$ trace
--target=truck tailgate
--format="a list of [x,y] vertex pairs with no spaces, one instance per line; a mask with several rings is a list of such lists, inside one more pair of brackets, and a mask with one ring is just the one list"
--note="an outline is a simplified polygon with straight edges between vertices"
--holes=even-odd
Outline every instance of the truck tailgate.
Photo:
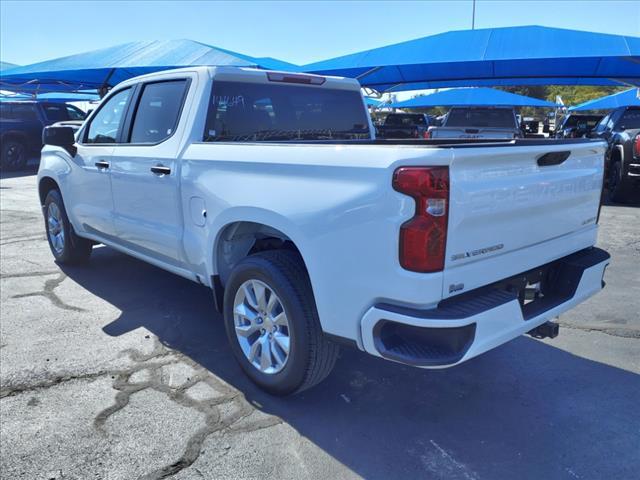
[[[594,235],[580,235],[592,229],[597,220],[602,187],[604,144],[591,142],[563,144],[551,142],[547,145],[455,149],[450,169],[450,206],[446,253],[444,295],[448,296],[458,291],[480,286],[477,281],[458,287],[458,280],[466,276],[462,274],[466,269],[476,271],[484,265],[482,279],[484,285],[566,255],[567,245],[575,249],[590,246],[576,244],[570,238],[584,238],[587,243]],[[489,260],[503,255],[508,264],[494,269],[496,263]],[[514,252],[526,252],[529,248],[536,258],[529,258],[525,255],[509,255]]]

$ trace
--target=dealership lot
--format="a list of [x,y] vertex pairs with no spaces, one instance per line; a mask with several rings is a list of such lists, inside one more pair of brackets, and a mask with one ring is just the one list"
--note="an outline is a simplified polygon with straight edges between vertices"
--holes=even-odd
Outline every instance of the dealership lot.
[[4,177],[0,182],[1,207],[2,321],[0,333],[2,472],[9,478],[80,479],[191,478],[445,478],[449,479],[514,478],[634,478],[640,461],[640,417],[637,412],[640,395],[640,233],[640,208],[631,206],[603,206],[599,246],[612,253],[604,291],[562,317],[560,337],[546,342],[523,337],[457,368],[439,371],[423,371],[379,360],[359,352],[344,350],[330,378],[315,388],[287,399],[268,397],[249,382],[231,356],[220,318],[214,312],[210,290],[104,247],[97,247],[89,266],[58,268],[49,252],[38,205],[34,172]]

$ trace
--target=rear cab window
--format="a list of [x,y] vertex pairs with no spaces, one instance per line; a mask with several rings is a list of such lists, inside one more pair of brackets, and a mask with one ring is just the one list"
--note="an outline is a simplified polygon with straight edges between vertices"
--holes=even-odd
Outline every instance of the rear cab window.
[[483,127],[502,128],[517,129],[514,113],[511,109],[489,108],[452,108],[447,117],[445,124],[446,127]]
[[400,126],[409,126],[422,125],[426,126],[427,122],[424,115],[416,114],[389,114],[385,120],[385,125]]
[[368,117],[359,91],[324,88],[320,87],[222,81],[214,81],[212,89],[204,135],[204,142],[248,142],[322,140],[345,140],[370,139],[370,133]]

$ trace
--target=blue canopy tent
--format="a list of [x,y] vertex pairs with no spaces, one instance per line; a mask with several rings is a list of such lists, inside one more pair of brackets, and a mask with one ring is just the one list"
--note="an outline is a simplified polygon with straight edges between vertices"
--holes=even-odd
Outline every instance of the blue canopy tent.
[[18,94],[0,95],[0,102],[5,101],[28,100],[34,100],[52,102],[60,102],[64,103],[73,102],[96,101],[101,99],[96,93],[78,93],[70,92],[64,93],[52,92],[36,95]]
[[442,106],[508,106],[554,108],[560,106],[555,103],[531,97],[511,93],[489,88],[479,87],[481,88],[463,88],[451,89],[434,93],[429,95],[421,96],[404,101],[390,104],[389,106],[395,108],[424,108]]
[[623,84],[640,85],[640,38],[537,26],[522,26],[448,32],[331,59],[303,66],[302,70],[313,73],[345,76],[359,79],[361,85],[381,92],[463,86],[538,85],[618,85]]
[[17,65],[7,62],[0,61],[0,71],[3,71],[17,67],[19,65]]
[[368,97],[364,97],[365,102],[367,106],[377,108],[383,105],[385,103],[381,101],[374,98]]
[[633,88],[625,91],[588,101],[578,105],[569,108],[569,111],[604,110],[612,110],[619,107],[626,106],[640,106],[640,89]]
[[200,65],[253,67],[271,69],[296,69],[294,65],[278,60],[266,57],[260,59],[190,40],[177,40],[173,41],[146,41],[134,42],[10,69],[0,73],[0,89],[27,93],[53,91],[62,92],[85,90],[97,90],[111,87],[124,80],[138,75],[166,69]]

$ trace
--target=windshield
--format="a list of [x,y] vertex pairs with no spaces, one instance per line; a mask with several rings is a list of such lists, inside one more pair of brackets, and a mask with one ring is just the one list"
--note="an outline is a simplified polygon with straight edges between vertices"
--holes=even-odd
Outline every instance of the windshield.
[[490,127],[515,129],[516,127],[513,110],[509,109],[489,108],[475,108],[471,109],[463,108],[453,108],[449,113],[445,123],[445,127]]
[[427,125],[424,115],[416,114],[391,114],[386,117],[384,125],[389,126],[404,126],[408,127],[418,125]]
[[312,86],[307,87],[276,84],[266,84],[214,81],[204,139],[206,141],[277,141],[300,140],[363,139],[370,138],[369,124],[366,111],[359,91],[329,89]]

